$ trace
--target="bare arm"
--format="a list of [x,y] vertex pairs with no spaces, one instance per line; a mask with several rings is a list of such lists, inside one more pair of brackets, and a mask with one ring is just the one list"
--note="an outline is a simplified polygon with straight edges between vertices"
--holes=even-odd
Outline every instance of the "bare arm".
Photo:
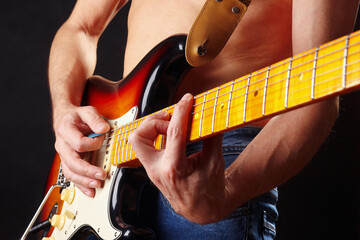
[[87,163],[81,159],[80,153],[97,149],[101,144],[101,138],[93,139],[85,137],[88,133],[93,132],[102,133],[107,131],[109,127],[107,123],[100,117],[95,109],[91,107],[80,107],[83,92],[86,81],[93,73],[96,63],[96,52],[98,39],[108,24],[117,12],[126,2],[125,0],[78,0],[71,15],[58,31],[55,37],[51,48],[49,64],[49,80],[51,95],[53,106],[53,122],[56,138],[55,148],[61,156],[63,169],[66,177],[76,183],[80,189],[90,196],[94,195],[94,187],[100,186],[100,180],[106,176],[103,170]]

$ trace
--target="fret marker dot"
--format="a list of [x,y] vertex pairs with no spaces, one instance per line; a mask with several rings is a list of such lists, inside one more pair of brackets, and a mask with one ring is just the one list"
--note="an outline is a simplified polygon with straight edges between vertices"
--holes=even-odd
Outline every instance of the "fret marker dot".
[[258,95],[258,91],[255,91],[254,93],[254,97],[256,97]]
[[299,80],[302,81],[303,79],[303,74],[302,72],[299,76]]
[[221,104],[221,109],[225,108],[224,107],[224,104]]

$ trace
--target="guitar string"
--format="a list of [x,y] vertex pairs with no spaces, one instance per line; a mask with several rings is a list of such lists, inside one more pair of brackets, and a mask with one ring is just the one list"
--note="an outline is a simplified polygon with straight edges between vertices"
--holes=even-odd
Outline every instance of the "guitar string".
[[[285,66],[289,63],[290,59],[286,59],[284,60],[254,72],[251,77],[252,79],[256,76],[267,72],[278,67]],[[298,59],[303,58],[306,56],[310,56],[317,51],[316,49],[313,49],[303,53],[294,56],[292,61],[296,61]],[[349,45],[330,53],[324,55],[317,58],[319,61],[321,58],[325,58],[336,53],[344,50],[344,49],[352,47],[356,45],[359,45],[360,43],[354,43]],[[344,39],[340,38],[340,39],[335,40],[332,42],[327,43],[323,45],[318,48],[318,51],[319,51],[334,45],[338,43],[344,42],[345,43]],[[235,84],[239,83],[242,81],[247,81],[249,75],[245,75],[235,80]],[[311,63],[315,60],[313,59],[296,66],[296,68],[298,68],[307,64]],[[231,81],[221,86],[220,85],[221,89],[224,89],[232,84],[232,81]],[[287,69],[275,74],[268,77],[273,77],[288,71],[287,70]],[[347,37],[351,37],[352,38],[358,35],[360,35],[360,32],[354,33],[356,34],[345,36]],[[195,100],[202,97],[204,93],[202,93],[194,97],[194,101]],[[257,82],[261,82],[266,78],[263,78],[255,82],[250,83],[254,86]],[[217,89],[212,89],[208,91],[206,92],[209,93],[217,91]],[[110,132],[115,130],[115,129],[108,131]],[[222,94],[226,96],[227,93]],[[291,69],[295,69],[295,66],[294,68]],[[193,106],[196,107],[196,105]],[[246,87],[245,85],[244,88]],[[149,116],[152,114],[148,115]]]
[[[203,101],[196,103],[196,99],[203,98],[204,93],[194,96],[194,102],[193,109],[200,105],[204,104]],[[213,101],[217,98],[227,97],[230,92],[225,92],[217,97],[211,98],[206,100],[205,104]],[[340,57],[324,64],[318,66],[315,68],[320,69],[321,67],[325,67],[336,61],[342,60],[344,57]],[[317,79],[325,75],[340,69],[343,67],[341,65],[340,67],[330,70],[332,71],[324,72],[321,74],[317,74]],[[307,70],[297,74],[291,75],[291,79],[298,77],[296,76],[300,77],[307,72],[313,71],[312,67]],[[279,80],[271,83],[266,87],[270,88],[275,85],[286,80],[286,77]],[[291,87],[294,88],[298,85],[310,80],[312,78],[302,79],[302,83],[298,82],[292,84]],[[128,125],[133,124],[142,119],[141,118],[134,121],[121,126],[112,130],[113,131],[123,127],[127,127]],[[268,76],[269,79],[279,75],[287,73],[288,70],[285,70],[276,74]],[[251,83],[252,86],[258,83],[260,83],[266,80],[266,77]],[[237,92],[243,90],[247,86],[241,86],[243,87],[233,89],[232,93],[233,92]],[[249,93],[254,92],[258,92],[264,88],[264,86],[255,89],[250,91]],[[313,62],[314,61],[308,61],[300,65],[293,68],[292,69],[298,68],[306,64],[309,64]],[[206,92],[209,96],[209,93],[215,93],[218,89],[213,89]],[[349,55],[349,57],[358,53],[360,53],[360,50]],[[146,116],[144,118],[161,111],[164,112],[164,109],[161,110]],[[194,111],[192,114],[200,113],[201,111]],[[355,62],[347,63],[348,67]],[[225,101],[217,103],[218,105],[227,102]],[[209,106],[203,110],[206,110],[214,106]],[[173,105],[168,108],[173,110],[174,106]],[[315,84],[319,85],[323,82],[318,82]],[[226,87],[222,87],[219,89],[226,89]],[[237,97],[245,96],[243,94]],[[112,135],[113,138],[118,135]],[[239,83],[239,81],[236,81],[235,84]],[[244,79],[239,79],[242,80]]]
[[[138,124],[135,124],[135,127],[134,129],[131,129],[127,131],[121,133],[122,137],[116,141],[120,141],[122,142],[128,138],[129,134],[132,130],[136,129],[136,128]],[[130,147],[130,157],[132,157],[134,155],[132,151],[132,147]],[[126,145],[131,145],[126,142],[125,143],[121,143],[122,148]],[[328,79],[330,80],[322,81],[321,83],[332,81],[332,79]],[[229,100],[221,102],[218,104],[217,105],[224,103],[228,102]],[[355,71],[346,73],[349,75],[357,71],[355,70]],[[207,108],[209,109],[214,107],[214,105],[213,105],[209,107]],[[121,154],[124,154],[124,152],[119,152],[119,156]],[[128,126],[124,125],[125,127],[129,127],[129,125],[129,124],[126,125]],[[357,64],[360,61],[356,61]],[[336,71],[338,69],[336,69],[332,71]],[[333,77],[333,79],[335,78],[339,78],[337,77]],[[241,96],[237,96],[238,99]],[[114,157],[115,155],[111,156],[109,157]],[[308,87],[307,88],[307,89],[311,87],[312,86]],[[330,87],[328,88],[334,88],[332,87],[334,86]],[[135,123],[131,124],[130,125],[134,125],[134,124]],[[340,85],[341,85],[341,83],[337,84]],[[126,138],[122,138],[123,136]],[[329,71],[327,74],[330,73]],[[326,89],[322,90],[325,91]],[[353,61],[352,64],[354,64]],[[319,83],[316,84],[319,85]],[[209,114],[208,117],[210,117]],[[257,104],[260,105],[262,104]],[[127,154],[128,150],[126,153]],[[304,89],[306,89],[305,87]],[[116,148],[115,150],[117,150]],[[121,150],[120,148],[119,150]]]

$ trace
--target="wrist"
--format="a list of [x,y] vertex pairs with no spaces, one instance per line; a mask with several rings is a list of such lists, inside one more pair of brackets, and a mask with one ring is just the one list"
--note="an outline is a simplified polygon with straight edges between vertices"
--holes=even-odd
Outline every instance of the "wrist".
[[232,212],[237,208],[242,205],[249,200],[248,196],[246,195],[247,191],[238,184],[234,185],[231,181],[232,178],[227,174],[225,174],[225,198],[224,196],[225,207],[224,212],[226,212],[226,216]]
[[58,103],[56,104],[57,105],[53,104],[52,118],[53,122],[53,128],[56,130],[59,123],[62,119],[66,113],[77,107],[79,107],[70,103]]

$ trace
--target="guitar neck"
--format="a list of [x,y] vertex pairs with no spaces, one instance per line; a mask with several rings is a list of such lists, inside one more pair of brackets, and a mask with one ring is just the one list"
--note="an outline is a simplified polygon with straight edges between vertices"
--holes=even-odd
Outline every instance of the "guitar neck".
[[[190,143],[215,134],[244,126],[271,116],[338,95],[360,88],[360,32],[356,32],[306,52],[292,57],[242,77],[198,95],[194,97],[194,106],[191,119],[190,133],[188,139]],[[113,139],[111,147],[113,165],[121,165],[137,158],[128,141],[129,134],[137,128],[146,117],[144,117],[112,131],[111,135]],[[164,148],[165,137],[159,135],[154,144],[157,149]],[[174,106],[161,110],[172,114]]]

